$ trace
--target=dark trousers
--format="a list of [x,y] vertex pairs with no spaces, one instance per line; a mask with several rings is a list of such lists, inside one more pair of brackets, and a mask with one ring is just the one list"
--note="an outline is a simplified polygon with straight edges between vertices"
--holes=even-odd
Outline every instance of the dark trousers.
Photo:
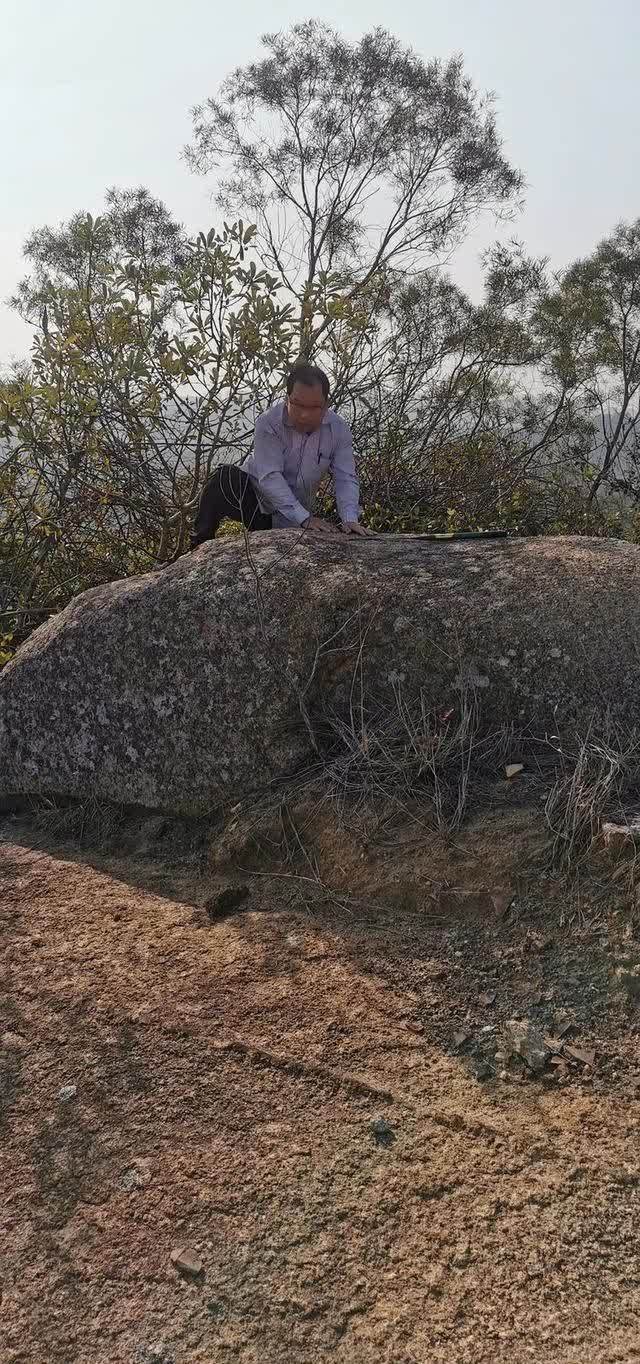
[[249,476],[236,465],[221,465],[214,473],[202,493],[191,539],[191,548],[215,537],[221,522],[225,519],[241,522],[248,531],[271,529],[272,517],[262,511]]

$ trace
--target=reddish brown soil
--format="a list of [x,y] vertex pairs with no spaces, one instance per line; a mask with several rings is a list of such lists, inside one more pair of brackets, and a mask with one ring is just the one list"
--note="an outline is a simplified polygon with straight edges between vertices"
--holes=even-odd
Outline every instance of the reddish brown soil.
[[[3,1364],[418,1364],[609,1364],[640,1359],[640,1129],[636,1016],[612,992],[610,942],[600,923],[577,932],[525,900],[505,919],[447,903],[398,893],[395,914],[307,904],[297,881],[255,877],[243,910],[212,924],[199,905],[224,882],[128,855],[118,860],[36,845],[28,829],[15,823],[0,842],[1,989],[0,1116],[0,1358]],[[536,1010],[549,1029],[563,1007],[574,1020],[573,1042],[596,1049],[593,1067],[575,1062],[531,1080],[516,1068],[506,1078],[481,1059],[506,1018]],[[182,1276],[170,1259],[175,1249],[187,1249],[203,1267],[197,1277]]]

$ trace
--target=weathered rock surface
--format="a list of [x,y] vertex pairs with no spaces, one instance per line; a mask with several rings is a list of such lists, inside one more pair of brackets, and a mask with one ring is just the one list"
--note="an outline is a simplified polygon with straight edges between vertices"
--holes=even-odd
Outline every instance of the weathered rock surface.
[[360,708],[361,686],[365,709],[395,704],[398,690],[409,704],[423,692],[425,705],[440,711],[455,707],[462,687],[476,692],[483,727],[513,722],[539,734],[583,730],[611,718],[630,728],[640,721],[640,550],[621,542],[565,538],[440,544],[411,537],[327,541],[283,531],[252,536],[249,553],[240,539],[207,544],[166,570],[90,590],[35,632],[0,676],[0,797],[42,793],[107,799],[170,810],[201,812],[304,764],[313,755],[311,732],[321,733],[322,714]]

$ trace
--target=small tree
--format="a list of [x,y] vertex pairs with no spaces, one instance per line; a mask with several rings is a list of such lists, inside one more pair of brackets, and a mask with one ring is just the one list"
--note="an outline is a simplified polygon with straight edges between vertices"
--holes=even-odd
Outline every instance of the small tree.
[[635,503],[640,502],[640,219],[629,225],[621,224],[591,255],[560,274],[541,307],[537,320],[548,385],[572,393],[573,423],[563,453],[564,472],[574,485],[582,485],[584,501],[592,522],[599,520],[603,493],[618,494]]
[[504,212],[515,203],[522,181],[503,156],[490,98],[477,95],[459,60],[426,62],[380,28],[351,45],[325,25],[311,20],[263,39],[265,57],[230,74],[218,94],[194,109],[192,145],[186,150],[190,165],[200,174],[220,169],[219,203],[230,216],[246,215],[257,224],[257,242],[263,260],[297,301],[301,353],[315,354],[331,327],[331,310],[317,308],[328,280],[340,284],[343,308],[360,302],[369,314],[385,296],[390,272],[422,269],[463,238],[478,212],[488,208]]
[[546,288],[544,261],[529,260],[516,244],[490,252],[486,259],[484,300],[478,307],[445,276],[429,271],[395,282],[384,305],[353,351],[338,395],[356,433],[357,447],[363,452],[362,469],[365,504],[375,509],[376,525],[401,529],[440,529],[516,523],[530,467],[556,440],[559,415],[555,401],[535,380],[539,351],[531,317]]
[[264,401],[289,365],[293,342],[289,305],[278,302],[278,283],[250,257],[252,231],[239,223],[191,241],[171,239],[171,254],[144,251],[128,256],[108,214],[99,219],[79,214],[65,231],[32,239],[31,259],[37,250],[37,270],[18,293],[19,307],[35,324],[30,364],[0,385],[0,435],[6,443],[0,462],[0,583],[3,595],[2,616],[20,636],[37,617],[59,608],[74,593],[107,579],[143,570],[181,550],[202,483],[217,459],[249,447],[254,403]]
[[[195,109],[189,163],[198,173],[218,172],[218,202],[229,215],[246,214],[257,224],[257,249],[296,306],[300,352],[322,363],[333,377],[333,399],[351,422],[359,450],[365,503],[380,508],[380,523],[409,525],[417,518],[442,522],[450,496],[443,485],[454,477],[454,458],[439,459],[438,448],[467,450],[475,432],[499,456],[502,470],[509,459],[495,433],[508,365],[519,364],[530,347],[513,319],[500,318],[498,306],[478,310],[440,271],[441,258],[465,237],[481,210],[510,214],[518,200],[522,179],[503,156],[491,99],[477,95],[459,60],[426,62],[380,28],[351,45],[327,26],[311,21],[263,39],[264,57],[230,74],[217,94]],[[491,515],[486,487],[483,510],[477,506],[477,518]],[[514,463],[520,475],[520,445]]]

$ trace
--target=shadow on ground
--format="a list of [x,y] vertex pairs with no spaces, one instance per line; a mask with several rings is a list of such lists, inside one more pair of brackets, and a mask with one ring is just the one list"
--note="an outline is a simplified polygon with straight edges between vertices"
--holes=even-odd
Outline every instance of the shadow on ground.
[[[638,1335],[637,1025],[634,1013],[617,992],[611,965],[619,937],[633,926],[621,900],[584,885],[577,903],[545,880],[531,878],[541,831],[521,813],[443,844],[433,839],[413,851],[363,857],[360,844],[308,836],[320,879],[247,866],[247,840],[204,861],[201,846],[152,858],[147,845],[115,855],[43,844],[43,832],[4,819],[0,847],[0,928],[2,935],[0,1176],[8,1193],[0,1215],[3,1304],[0,1353],[7,1364],[206,1364],[232,1358],[244,1364],[432,1364],[500,1364],[532,1357],[544,1364],[633,1359]],[[556,1032],[592,1062],[568,1056],[533,1079],[519,1059],[499,1058],[506,1024],[515,1016]],[[240,882],[251,892],[239,912],[212,919],[204,904]],[[189,1248],[202,1270],[192,1277],[177,1272],[171,1254]],[[321,883],[329,851],[344,880],[329,895]]]

